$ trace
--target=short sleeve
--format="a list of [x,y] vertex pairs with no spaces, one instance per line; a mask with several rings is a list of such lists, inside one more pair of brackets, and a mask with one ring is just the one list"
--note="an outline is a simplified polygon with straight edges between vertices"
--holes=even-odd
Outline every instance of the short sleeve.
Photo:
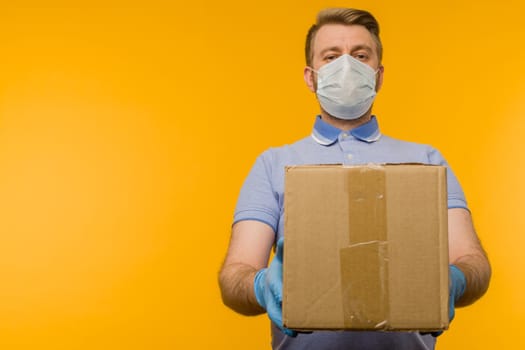
[[447,168],[447,180],[448,202],[448,208],[463,208],[468,210],[468,208],[465,196],[460,184],[453,171],[447,162],[438,150],[432,148],[429,154],[429,162],[432,164],[446,166]]
[[234,215],[234,223],[244,220],[256,220],[268,224],[276,233],[279,220],[280,213],[278,195],[275,191],[272,182],[272,162],[271,153],[267,151],[260,155],[253,166],[243,184],[237,203]]

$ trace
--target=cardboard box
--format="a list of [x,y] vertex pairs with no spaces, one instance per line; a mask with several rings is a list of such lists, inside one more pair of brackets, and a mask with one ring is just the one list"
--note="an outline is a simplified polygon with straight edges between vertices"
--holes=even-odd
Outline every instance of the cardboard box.
[[448,325],[448,242],[446,168],[441,166],[411,164],[348,166],[335,165],[286,167],[284,208],[285,212],[285,233],[283,279],[283,321],[285,327],[300,330],[410,330],[433,331],[446,329]]

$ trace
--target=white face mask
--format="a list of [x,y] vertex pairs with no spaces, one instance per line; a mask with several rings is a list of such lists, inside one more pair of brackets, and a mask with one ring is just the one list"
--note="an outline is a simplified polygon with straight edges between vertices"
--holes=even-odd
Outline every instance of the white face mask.
[[344,54],[333,61],[322,66],[318,71],[313,70],[318,74],[316,94],[321,105],[324,110],[331,115],[340,119],[351,120],[359,118],[368,111],[374,100],[376,93],[375,89],[376,83],[376,72],[371,67],[347,54]]

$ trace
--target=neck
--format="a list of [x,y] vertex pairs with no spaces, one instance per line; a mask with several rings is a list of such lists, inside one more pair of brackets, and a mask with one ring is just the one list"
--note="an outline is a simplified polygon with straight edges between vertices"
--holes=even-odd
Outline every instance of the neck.
[[346,120],[337,118],[332,116],[325,111],[321,109],[321,117],[324,121],[333,126],[339,129],[344,131],[348,131],[358,127],[366,123],[371,120],[371,109],[369,109],[364,115],[356,119],[352,120]]

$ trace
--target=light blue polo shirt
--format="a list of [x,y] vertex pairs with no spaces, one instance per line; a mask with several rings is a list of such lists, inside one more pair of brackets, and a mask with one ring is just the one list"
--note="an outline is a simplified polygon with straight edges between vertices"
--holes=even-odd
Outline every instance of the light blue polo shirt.
[[283,235],[284,221],[283,209],[284,199],[284,172],[285,166],[295,165],[334,164],[356,165],[372,163],[418,163],[440,165],[447,166],[448,208],[467,208],[467,204],[461,187],[453,172],[438,150],[430,146],[398,140],[381,134],[375,115],[367,123],[349,131],[343,131],[325,122],[318,116],[315,121],[313,131],[311,135],[293,144],[267,150],[258,157],[241,189],[234,215],[234,222],[245,220],[257,220],[270,225],[277,234],[277,239]]
[[[255,220],[268,224],[276,233],[276,240],[284,234],[283,196],[284,188],[284,166],[314,164],[336,164],[355,165],[373,163],[421,163],[447,166],[448,208],[467,208],[467,204],[461,187],[452,171],[443,157],[437,150],[430,146],[393,139],[381,133],[375,115],[367,123],[350,131],[343,131],[332,126],[324,121],[318,115],[311,135],[290,145],[267,150],[258,157],[241,189],[234,215],[234,222],[245,220]],[[294,338],[286,336],[272,324],[272,347],[277,350],[310,349],[320,350],[325,349],[336,350],[340,349],[381,350],[423,350],[434,349],[436,339],[430,335],[423,336],[418,333],[402,332],[341,332],[321,331],[308,334],[302,334]]]

